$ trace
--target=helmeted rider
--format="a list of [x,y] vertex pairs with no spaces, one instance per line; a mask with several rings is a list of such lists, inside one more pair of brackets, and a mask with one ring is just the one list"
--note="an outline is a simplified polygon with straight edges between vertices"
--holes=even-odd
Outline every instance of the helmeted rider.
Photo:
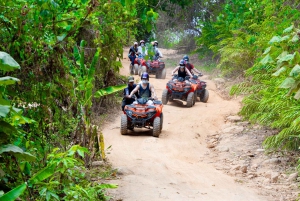
[[145,45],[145,41],[143,40],[142,39],[139,43],[138,49],[139,55],[139,57],[144,58],[147,54],[147,49]]
[[179,64],[180,65],[176,67],[172,72],[172,77],[177,70],[178,79],[180,77],[184,79],[187,77],[185,76],[190,76],[190,78],[192,78],[192,74],[190,72],[185,66],[185,62],[184,60],[180,60]]
[[134,42],[134,45],[130,47],[128,56],[131,62],[132,67],[134,65],[134,61],[136,57],[136,55],[138,52],[138,43],[136,42]]
[[[125,104],[126,105],[132,104],[135,100],[134,98],[130,97],[129,96],[133,89],[137,86],[134,82],[134,77],[130,76],[128,79],[128,86],[124,89],[123,94],[124,98],[123,96],[122,105],[122,111],[124,111]],[[138,93],[136,92],[135,94],[138,99]]]
[[188,55],[184,55],[183,58],[183,59],[185,62],[185,66],[192,74],[193,72],[193,71],[197,73],[202,75],[202,74],[199,70],[195,68],[193,64],[189,63],[189,59]]
[[163,58],[163,56],[159,49],[158,48],[158,43],[159,42],[156,41],[152,42],[152,43],[154,50],[154,60],[158,60],[159,58]]
[[[135,89],[132,90],[129,96],[130,97],[132,97],[133,94],[137,92],[140,98],[144,98],[147,99],[151,97],[156,100],[157,100],[157,98],[154,87],[153,85],[149,83],[149,74],[147,72],[143,72],[141,76],[141,82],[137,85]],[[148,100],[147,104],[152,104],[154,103],[150,100]]]

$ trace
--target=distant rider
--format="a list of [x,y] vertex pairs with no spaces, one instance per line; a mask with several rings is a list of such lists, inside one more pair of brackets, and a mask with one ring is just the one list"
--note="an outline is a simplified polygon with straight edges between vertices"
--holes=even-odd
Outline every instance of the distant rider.
[[201,75],[203,74],[199,71],[199,70],[195,68],[193,64],[189,63],[189,59],[188,55],[184,55],[186,56],[183,56],[183,60],[185,61],[185,66],[192,74],[193,72],[193,71]]
[[182,77],[184,81],[186,77],[186,76],[190,76],[191,79],[193,77],[189,70],[185,67],[185,62],[184,60],[180,60],[179,64],[180,65],[176,67],[172,72],[172,76],[174,75],[177,70],[178,79],[180,77]]
[[144,58],[147,54],[147,49],[145,45],[145,41],[143,40],[141,40],[138,47],[139,57]]
[[[143,72],[143,74],[141,76],[141,83],[137,85],[135,89],[130,93],[129,97],[132,97],[133,94],[137,92],[140,98],[145,98],[147,99],[151,97],[156,100],[157,100],[157,98],[154,87],[153,85],[149,83],[149,74],[147,72]],[[150,100],[148,100],[147,104],[152,104],[154,103]]]
[[[135,100],[134,98],[130,97],[129,96],[131,92],[132,92],[134,88],[135,89],[137,85],[134,83],[134,79],[131,75],[128,79],[128,84],[127,88],[124,89],[123,94],[124,96],[122,102],[122,111],[124,111],[125,104],[126,105],[132,104]],[[138,93],[135,93],[135,94],[138,99]]]
[[134,61],[136,57],[136,55],[138,52],[138,43],[136,42],[134,42],[134,45],[130,47],[128,56],[131,62],[132,67],[134,65]]
[[152,42],[152,43],[154,51],[154,60],[158,60],[159,58],[163,58],[163,56],[159,49],[158,48],[158,43],[159,42],[156,41]]

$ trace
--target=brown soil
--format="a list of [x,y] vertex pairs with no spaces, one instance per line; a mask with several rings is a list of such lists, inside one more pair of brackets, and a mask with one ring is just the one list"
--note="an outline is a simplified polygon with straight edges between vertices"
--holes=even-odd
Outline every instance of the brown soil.
[[[150,129],[136,129],[123,137],[120,133],[120,122],[121,110],[116,116],[115,120],[104,126],[103,131],[106,147],[111,147],[107,156],[110,163],[118,170],[117,179],[106,181],[110,183],[116,183],[120,187],[108,191],[113,201],[158,201],[162,200],[183,201],[257,201],[294,200],[297,195],[297,182],[288,182],[288,169],[292,173],[296,171],[279,166],[283,164],[288,164],[288,159],[277,156],[265,155],[261,147],[261,143],[265,135],[250,131],[254,130],[245,122],[229,117],[237,114],[241,106],[240,104],[241,98],[236,98],[228,100],[221,97],[214,82],[205,75],[201,79],[207,82],[210,97],[207,103],[197,102],[191,109],[185,106],[186,102],[178,101],[170,102],[163,107],[164,120],[162,132],[158,138],[152,137]],[[167,66],[167,79],[157,79],[152,75],[149,82],[154,84],[159,100],[167,82],[171,77],[171,70],[176,66]],[[129,62],[126,57],[127,49],[124,53],[123,67],[120,73],[124,75],[129,75]],[[179,56],[172,50],[162,50],[165,59],[170,58],[176,58],[177,64]],[[139,76],[135,76],[135,80],[139,80]],[[271,162],[266,162],[270,158]]]

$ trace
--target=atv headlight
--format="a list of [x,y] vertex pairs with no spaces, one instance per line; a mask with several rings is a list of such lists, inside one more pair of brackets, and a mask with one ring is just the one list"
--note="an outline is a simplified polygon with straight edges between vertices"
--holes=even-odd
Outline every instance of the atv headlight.
[[153,117],[156,113],[156,111],[152,112],[147,113],[147,118],[149,118],[149,119]]
[[127,110],[125,111],[128,116],[131,117],[132,117],[133,112],[131,110]]

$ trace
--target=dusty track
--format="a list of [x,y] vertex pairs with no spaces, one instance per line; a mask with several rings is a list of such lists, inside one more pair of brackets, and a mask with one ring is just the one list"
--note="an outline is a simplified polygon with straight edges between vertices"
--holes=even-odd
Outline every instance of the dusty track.
[[[268,199],[259,195],[257,191],[242,184],[235,182],[233,178],[214,168],[212,164],[207,164],[205,159],[210,151],[206,146],[205,140],[207,135],[214,134],[223,127],[225,115],[237,114],[240,107],[239,100],[234,100],[226,101],[214,92],[215,88],[215,84],[205,76],[201,78],[207,82],[208,88],[210,95],[208,103],[197,102],[192,108],[186,108],[185,102],[177,101],[164,105],[163,111],[164,115],[164,121],[162,133],[159,138],[152,137],[150,131],[146,129],[137,129],[125,136],[120,135],[120,118],[117,118],[103,129],[106,147],[112,146],[110,153],[108,157],[113,166],[119,169],[122,174],[120,179],[109,182],[119,184],[119,188],[108,192],[113,196],[113,200],[134,201],[158,201],[162,200],[183,201],[197,200],[202,201],[264,201]],[[171,77],[171,70],[174,66],[167,66],[167,78],[163,80],[157,79],[152,75],[149,82],[154,85],[159,98],[161,98],[162,91],[165,87],[166,83]],[[129,74],[129,61],[124,58],[121,73],[125,75]],[[165,50],[163,53],[165,58],[174,56]],[[140,79],[136,75],[135,79]]]

